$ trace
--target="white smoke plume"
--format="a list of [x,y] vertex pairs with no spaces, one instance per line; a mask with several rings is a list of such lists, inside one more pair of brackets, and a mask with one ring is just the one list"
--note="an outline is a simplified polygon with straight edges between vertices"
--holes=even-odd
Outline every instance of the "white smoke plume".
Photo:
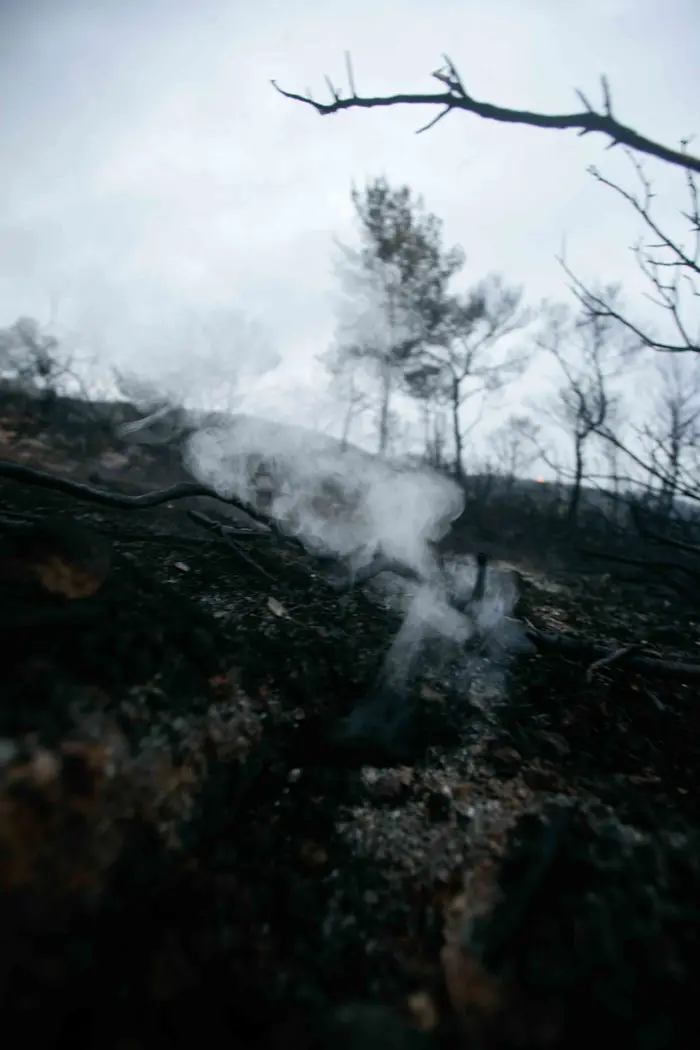
[[430,546],[442,538],[463,508],[463,494],[452,481],[429,471],[400,471],[356,448],[342,449],[337,441],[301,427],[277,423],[251,416],[233,417],[230,424],[196,431],[185,443],[185,464],[192,474],[224,496],[236,496],[255,504],[265,492],[268,512],[291,531],[308,547],[352,559],[353,568],[363,567],[378,550],[429,578],[436,570]]
[[409,697],[412,684],[421,669],[426,648],[442,651],[445,664],[472,639],[479,643],[481,654],[501,666],[509,653],[524,649],[524,628],[511,617],[518,595],[514,577],[489,568],[485,577],[486,585],[476,604],[469,602],[477,579],[473,560],[440,558],[436,548],[464,509],[464,494],[455,482],[428,469],[402,469],[352,446],[343,448],[337,440],[302,426],[279,423],[254,415],[212,413],[206,416],[161,402],[142,422],[122,429],[127,442],[180,441],[185,467],[193,476],[225,498],[236,497],[278,521],[284,530],[295,535],[310,552],[334,556],[344,562],[351,573],[363,573],[378,557],[404,566],[418,578],[410,581],[384,573],[370,584],[379,598],[402,614],[402,625],[388,653],[380,675],[366,702],[358,706],[346,723],[347,735],[370,739],[390,749],[411,716]]
[[460,647],[478,634],[484,651],[499,663],[507,653],[524,649],[524,631],[511,615],[518,595],[514,577],[488,570],[484,594],[475,606],[465,611],[475,583],[475,567],[456,560],[440,563],[434,545],[444,537],[464,507],[463,491],[451,480],[428,470],[400,470],[358,449],[342,449],[339,443],[315,432],[254,417],[237,417],[228,425],[199,430],[187,439],[183,455],[190,473],[225,497],[236,496],[252,503],[264,503],[266,511],[297,536],[309,550],[337,555],[357,571],[367,566],[378,555],[403,564],[422,578],[418,582],[400,585],[394,596],[404,620],[384,663],[380,678],[368,699],[353,712],[346,724],[345,733],[389,747],[399,738],[412,712],[407,696],[419,670],[426,642],[441,642],[447,653]]

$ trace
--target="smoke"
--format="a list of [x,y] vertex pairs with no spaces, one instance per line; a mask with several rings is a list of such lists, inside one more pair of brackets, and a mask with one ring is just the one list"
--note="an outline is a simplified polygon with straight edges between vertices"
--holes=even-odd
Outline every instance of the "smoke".
[[482,596],[470,606],[476,580],[475,564],[456,559],[439,561],[435,546],[447,533],[465,505],[462,491],[453,481],[428,470],[400,470],[356,448],[342,449],[337,441],[302,427],[280,424],[262,418],[238,416],[227,425],[201,429],[185,440],[184,459],[190,473],[225,497],[237,497],[264,508],[311,551],[335,555],[356,572],[369,565],[378,554],[403,564],[420,578],[412,583],[379,576],[372,585],[383,600],[401,612],[402,623],[370,694],[344,724],[343,735],[349,739],[361,738],[391,749],[401,738],[412,713],[409,694],[428,647],[439,650],[445,662],[472,639],[479,639],[482,656],[501,664],[508,653],[525,648],[524,630],[511,616],[518,596],[515,576],[488,569]]
[[131,442],[179,441],[186,470],[225,498],[235,497],[274,518],[286,532],[295,535],[310,552],[338,558],[352,574],[369,577],[378,558],[401,565],[413,579],[385,572],[373,578],[370,586],[379,601],[400,613],[401,624],[370,693],[345,722],[340,735],[350,741],[358,738],[391,751],[401,739],[412,717],[411,688],[429,661],[433,668],[459,667],[460,684],[466,691],[475,660],[464,651],[476,649],[481,665],[502,668],[511,654],[527,647],[523,627],[512,616],[519,593],[514,575],[489,567],[480,580],[474,560],[439,556],[437,547],[464,509],[464,493],[454,481],[427,469],[404,469],[311,429],[251,415],[188,411],[165,397],[148,397],[149,385],[139,387],[144,407],[152,409],[146,419],[122,427],[122,437]]
[[402,613],[402,625],[394,639],[375,683],[368,696],[347,718],[341,732],[341,739],[362,741],[391,753],[401,746],[414,713],[415,694],[412,690],[417,678],[428,669],[477,706],[489,709],[502,700],[505,692],[507,668],[512,655],[532,651],[524,625],[512,616],[519,596],[515,573],[497,568],[486,569],[483,597],[473,600],[478,579],[478,570],[473,560],[442,559],[441,571],[432,581],[407,585],[390,577],[378,577],[372,586],[385,603]]
[[[336,262],[336,271],[342,282],[343,291],[338,295],[336,303],[337,335],[340,342],[349,342],[359,347],[372,348],[372,355],[378,360],[390,357],[396,346],[416,335],[420,325],[419,316],[397,295],[403,281],[395,265],[385,262],[368,271],[364,262],[359,262],[356,253],[346,248],[341,259]],[[391,301],[391,309],[386,305]]]
[[224,308],[200,312],[183,307],[180,311],[174,310],[168,322],[141,322],[134,337],[133,355],[139,366],[135,369],[112,368],[114,379],[121,394],[145,412],[161,411],[166,415],[165,409],[194,414],[210,414],[212,410],[228,414],[239,409],[260,382],[279,367],[281,358],[265,325],[238,310]]
[[436,565],[430,546],[442,538],[463,508],[463,494],[453,482],[430,472],[402,472],[356,448],[342,450],[338,441],[303,427],[276,423],[254,416],[233,417],[229,425],[201,429],[185,441],[184,456],[188,471],[224,496],[234,496],[259,505],[264,494],[266,510],[311,549],[349,559],[354,570],[364,567],[378,550],[428,578],[435,575]]

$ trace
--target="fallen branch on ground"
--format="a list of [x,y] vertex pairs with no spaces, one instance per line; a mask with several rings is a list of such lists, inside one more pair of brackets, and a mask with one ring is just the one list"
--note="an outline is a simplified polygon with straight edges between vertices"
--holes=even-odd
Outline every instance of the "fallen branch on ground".
[[12,462],[0,460],[0,477],[28,484],[40,486],[107,506],[125,509],[146,509],[184,498],[207,496],[225,503],[232,503],[253,516],[258,512],[251,511],[245,504],[222,496],[214,490],[195,482],[183,482],[163,489],[132,496],[95,487]]
[[301,542],[283,531],[277,522],[245,501],[234,496],[223,496],[215,490],[196,482],[182,482],[167,488],[131,496],[73,481],[36,469],[27,467],[10,461],[0,460],[0,477],[45,488],[105,506],[129,510],[147,509],[182,499],[196,497],[207,497],[237,508],[284,540],[303,549]]
[[594,661],[589,666],[586,673],[586,678],[590,683],[597,671],[613,664],[619,663],[623,661],[640,648],[638,644],[635,643],[630,645],[624,646],[610,652],[606,655]]
[[199,511],[193,510],[188,510],[187,515],[194,523],[223,538],[235,537],[240,538],[270,538],[273,534],[270,530],[264,529],[241,527],[229,525]]
[[247,553],[236,540],[234,536],[249,536],[272,535],[268,533],[262,533],[258,530],[246,529],[238,529],[227,526],[197,511],[189,511],[188,515],[193,521],[222,538],[227,547],[234,551],[238,557],[270,582],[275,582],[274,577]]
[[[559,651],[576,656],[595,660],[601,666],[612,663],[621,651],[619,647],[606,646],[585,637],[556,632],[543,631],[528,624],[527,636],[538,649]],[[625,661],[625,669],[643,672],[648,672],[662,677],[680,679],[700,679],[700,663],[671,659],[666,659],[656,656],[629,653]]]

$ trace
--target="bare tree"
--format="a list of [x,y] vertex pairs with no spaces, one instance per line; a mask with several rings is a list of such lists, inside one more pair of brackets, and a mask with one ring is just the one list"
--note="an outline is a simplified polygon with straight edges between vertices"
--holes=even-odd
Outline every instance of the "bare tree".
[[362,415],[369,406],[367,398],[361,391],[356,394],[353,394],[347,403],[345,414],[343,420],[343,426],[340,440],[342,450],[346,450],[350,442],[350,437],[353,424],[358,417]]
[[684,480],[700,483],[689,460],[697,455],[700,433],[700,364],[693,359],[685,365],[683,360],[675,356],[661,359],[655,364],[660,380],[660,387],[654,401],[651,421],[644,426],[641,436],[646,458],[659,476],[657,509],[662,519],[668,520],[674,511],[680,485]]
[[453,449],[453,470],[455,477],[462,480],[464,475],[463,452],[465,429],[463,410],[466,403],[479,395],[492,394],[502,389],[508,382],[521,375],[528,362],[528,354],[521,348],[508,347],[501,353],[501,346],[509,336],[525,327],[531,319],[530,312],[522,307],[522,288],[507,286],[501,276],[491,275],[464,295],[452,297],[445,305],[441,324],[426,336],[405,376],[408,390],[417,399],[447,405],[450,414]]
[[[544,326],[536,341],[538,346],[553,356],[564,378],[549,412],[556,422],[568,432],[572,442],[573,467],[571,471],[567,515],[570,526],[578,522],[583,483],[586,476],[587,455],[592,440],[609,429],[616,420],[620,397],[611,390],[611,384],[620,374],[623,366],[629,357],[629,341],[621,341],[618,326],[609,319],[589,316],[586,312],[575,315],[566,307],[560,305],[547,308]],[[547,456],[543,452],[543,458],[553,467]]]
[[0,330],[0,380],[4,382],[6,389],[22,399],[22,426],[32,428],[47,424],[59,395],[77,394],[89,412],[91,396],[81,371],[81,367],[67,347],[55,336],[43,330],[42,325],[33,318],[20,317],[12,325]]
[[445,470],[448,464],[447,441],[447,427],[443,405],[439,405],[428,399],[423,399],[420,403],[420,413],[422,418],[424,453],[424,462],[435,470]]
[[0,376],[8,380],[14,381],[28,391],[39,392],[53,390],[59,378],[64,372],[64,364],[59,358],[59,344],[55,337],[42,332],[40,324],[34,318],[20,317],[10,326],[0,330]]
[[514,484],[541,456],[537,443],[541,427],[531,416],[511,414],[506,421],[488,435],[488,444],[495,469],[505,478],[508,489],[512,489]]
[[[700,352],[700,325],[697,310],[700,299],[700,213],[696,178],[700,170],[700,155],[689,153],[687,138],[676,149],[647,137],[617,119],[607,78],[602,77],[602,104],[597,108],[579,91],[582,109],[575,113],[549,114],[494,105],[472,97],[452,61],[445,57],[445,66],[433,73],[441,89],[432,93],[405,93],[380,96],[362,95],[356,90],[351,63],[346,54],[348,90],[343,93],[326,77],[331,96],[327,102],[272,86],[284,96],[311,106],[322,116],[348,110],[412,105],[437,108],[437,115],[418,131],[423,132],[455,110],[485,119],[552,130],[574,129],[581,135],[599,134],[629,150],[642,188],[632,193],[590,169],[599,182],[618,193],[637,213],[650,235],[636,246],[637,260],[651,288],[649,298],[665,313],[657,315],[658,326],[622,308],[618,296],[610,289],[592,290],[563,264],[582,309],[576,333],[582,358],[573,361],[562,341],[550,347],[565,377],[554,413],[574,438],[574,470],[560,475],[571,477],[569,515],[572,521],[577,518],[583,478],[591,449],[602,453],[608,468],[603,480],[612,485],[612,500],[625,499],[639,525],[636,503],[644,483],[662,516],[684,499],[700,503],[698,476],[700,457],[695,435],[694,383],[679,385],[671,372],[662,378],[662,391],[649,419],[638,426],[616,414],[620,401],[611,386],[617,369],[628,363],[622,354],[614,364],[607,347],[626,334],[631,346],[692,359]],[[674,237],[660,224],[651,186],[638,160],[639,155],[653,156],[685,172],[689,205],[682,213],[686,229]],[[700,514],[684,507],[679,512],[697,532],[692,542],[676,532],[664,541],[685,557],[700,558]],[[644,536],[654,542],[664,540],[647,529]],[[690,569],[695,589],[700,574]]]
[[567,114],[546,114],[500,106],[477,100],[468,92],[455,65],[447,56],[443,56],[444,66],[431,74],[446,90],[432,93],[403,93],[386,96],[361,96],[357,94],[349,56],[346,55],[349,93],[345,96],[326,78],[331,94],[331,100],[325,103],[315,100],[310,94],[304,95],[284,90],[273,80],[272,85],[284,97],[310,105],[323,117],[345,110],[412,105],[441,107],[440,113],[427,124],[420,128],[419,132],[427,130],[448,114],[457,111],[471,113],[483,119],[553,130],[574,129],[581,135],[593,133],[603,134],[609,138],[611,145],[621,144],[640,153],[647,154],[694,172],[700,172],[700,157],[687,153],[686,142],[679,151],[652,140],[618,121],[613,115],[611,94],[607,77],[601,77],[603,101],[602,111],[597,111],[581,91],[576,91],[584,110]]
[[[642,422],[629,422],[626,435],[621,435],[608,419],[597,431],[604,440],[609,459],[615,464],[615,491],[619,494],[625,482],[634,504],[643,503],[646,512],[653,514],[655,527],[665,530],[672,519],[677,519],[680,500],[700,501],[700,360],[694,355],[687,357],[663,355],[655,360],[652,376],[655,391],[643,409]],[[619,474],[623,460],[627,464],[625,475]]]
[[356,373],[343,370],[336,375],[332,384],[333,392],[338,395],[339,399],[343,405],[342,427],[340,437],[341,447],[344,451],[349,444],[354,424],[368,412],[372,406],[371,397],[358,381],[358,377]]

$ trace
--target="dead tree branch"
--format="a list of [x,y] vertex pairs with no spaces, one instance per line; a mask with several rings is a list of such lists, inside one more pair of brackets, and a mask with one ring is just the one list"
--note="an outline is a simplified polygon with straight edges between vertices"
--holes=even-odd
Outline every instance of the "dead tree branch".
[[650,240],[640,237],[631,249],[638,267],[649,287],[645,297],[665,313],[670,331],[661,339],[648,324],[636,322],[606,294],[593,291],[571,272],[563,258],[558,259],[570,282],[570,288],[588,316],[609,319],[621,326],[638,346],[673,355],[700,354],[700,336],[696,329],[695,305],[700,294],[698,279],[700,275],[700,204],[698,198],[697,174],[691,170],[684,172],[689,206],[679,214],[689,226],[686,237],[670,235],[655,215],[655,193],[640,160],[628,149],[628,155],[639,188],[629,191],[603,175],[596,167],[589,167],[589,173],[602,185],[614,191],[632,208],[642,223]]
[[592,662],[589,666],[586,673],[586,680],[591,682],[596,672],[608,666],[621,663],[629,657],[639,649],[639,645],[635,643],[611,651],[606,655],[599,658]]
[[208,496],[224,502],[231,502],[211,489],[197,483],[183,482],[163,489],[132,496],[93,487],[84,483],[72,481],[49,473],[8,461],[0,461],[0,477],[26,484],[47,488],[106,506],[128,509],[144,509],[164,504],[171,501],[198,496]]
[[100,505],[128,510],[146,509],[182,499],[196,497],[207,497],[237,508],[287,542],[302,548],[300,541],[284,532],[276,521],[245,501],[233,496],[224,496],[207,486],[194,482],[183,482],[166,488],[132,496],[99,488],[80,482],[73,481],[49,473],[8,461],[0,460],[0,477],[26,484],[42,487]]
[[193,511],[189,511],[188,515],[196,524],[221,537],[228,548],[234,551],[238,558],[254,569],[257,574],[262,576],[272,583],[276,582],[273,576],[245,551],[240,544],[234,537],[239,536],[248,537],[252,536],[273,535],[269,533],[263,533],[258,530],[231,528],[210,518],[206,515]]
[[653,656],[621,651],[620,647],[608,647],[584,637],[555,632],[543,631],[530,626],[527,632],[527,637],[538,649],[563,652],[581,658],[586,658],[596,661],[598,666],[609,665],[625,656],[625,669],[633,671],[646,672],[666,678],[679,679],[700,679],[700,663],[669,659]]
[[685,148],[676,150],[650,139],[618,121],[613,115],[609,87],[606,79],[602,77],[603,95],[603,111],[597,112],[579,91],[578,95],[585,107],[585,111],[568,114],[545,114],[495,105],[477,100],[467,90],[453,62],[444,55],[445,66],[431,75],[446,87],[445,91],[430,93],[403,93],[387,96],[359,96],[349,75],[349,95],[344,96],[333,86],[330,102],[319,102],[308,93],[304,95],[283,89],[273,80],[272,85],[284,97],[312,106],[320,116],[324,116],[350,109],[362,108],[367,109],[407,105],[421,105],[442,107],[441,111],[429,123],[418,129],[418,133],[427,130],[449,113],[458,110],[471,113],[484,119],[554,130],[578,129],[579,136],[594,133],[606,135],[610,140],[609,147],[623,145],[637,152],[653,156],[690,171],[700,172],[700,158],[690,154]]
[[[634,194],[603,175],[595,166],[590,166],[588,171],[599,183],[611,189],[624,199],[634,210],[657,240],[654,246],[656,250],[667,250],[672,256],[670,261],[655,260],[655,266],[685,267],[700,276],[700,245],[696,245],[692,255],[678,240],[672,238],[661,228],[651,212],[654,195],[651,184],[647,177],[641,164],[634,156],[630,155],[630,159],[641,185],[642,191],[641,196]],[[695,193],[695,185],[692,180],[688,186],[691,193]],[[683,213],[688,221],[693,222],[692,213]],[[689,179],[693,179],[689,172]]]

